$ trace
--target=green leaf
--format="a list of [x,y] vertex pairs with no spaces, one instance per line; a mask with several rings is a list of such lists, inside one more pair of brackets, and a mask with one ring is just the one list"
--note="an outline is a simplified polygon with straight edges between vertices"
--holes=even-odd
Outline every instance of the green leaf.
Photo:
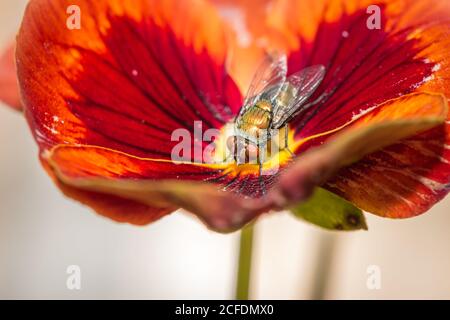
[[347,231],[362,230],[368,230],[365,218],[362,211],[351,203],[333,193],[321,188],[316,188],[312,196],[306,201],[291,209],[295,216],[318,226],[331,230],[342,230]]

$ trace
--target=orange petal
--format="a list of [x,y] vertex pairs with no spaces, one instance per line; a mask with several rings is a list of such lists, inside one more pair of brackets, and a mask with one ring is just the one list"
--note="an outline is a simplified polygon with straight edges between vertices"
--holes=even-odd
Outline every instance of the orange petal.
[[211,0],[219,9],[223,15],[232,19],[238,19],[240,20],[235,22],[240,28],[240,31],[246,31],[250,33],[247,37],[262,37],[266,34],[268,25],[264,22],[267,18],[270,8],[274,1],[270,0],[251,1],[245,0]]
[[92,208],[100,215],[120,223],[128,223],[139,226],[143,226],[156,221],[176,210],[178,207],[169,206],[161,208],[161,207],[150,206],[142,203],[121,197],[103,193],[89,191],[73,187],[62,182],[56,175],[46,159],[41,158],[41,162],[44,168],[59,188],[66,196]]
[[264,58],[268,48],[282,46],[284,35],[274,28],[269,25],[268,20],[272,13],[275,0],[261,0],[257,1],[249,0],[208,0],[214,4],[225,23],[230,26],[232,43],[231,52],[232,57],[229,61],[230,72],[241,89],[241,92],[246,93],[257,69]]
[[22,105],[20,99],[18,86],[17,79],[16,69],[14,59],[14,45],[11,45],[0,58],[0,100],[12,107],[18,110],[22,110]]
[[[229,192],[219,191],[218,186],[211,183],[199,182],[194,180],[209,180],[218,178],[219,171],[213,171],[209,166],[189,164],[176,165],[168,161],[137,159],[129,155],[111,150],[86,146],[57,146],[44,159],[55,174],[64,190],[70,190],[69,196],[85,200],[87,195],[90,200],[97,200],[101,197],[108,200],[108,210],[115,212],[115,220],[131,222],[139,218],[139,212],[131,217],[129,213],[133,208],[127,208],[127,203],[121,203],[119,208],[111,207],[119,198],[134,204],[140,203],[144,207],[150,207],[160,215],[174,210],[167,209],[181,207],[194,213],[209,226],[214,229],[223,232],[233,231],[248,222],[261,212],[264,205],[255,203],[247,208],[245,199]],[[94,209],[98,209],[98,203],[91,201],[90,205],[95,204]]]

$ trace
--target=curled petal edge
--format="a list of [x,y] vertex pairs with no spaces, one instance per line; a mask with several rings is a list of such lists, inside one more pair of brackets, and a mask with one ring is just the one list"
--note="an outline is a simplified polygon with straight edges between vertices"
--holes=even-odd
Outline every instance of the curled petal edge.
[[[391,118],[386,114],[381,114],[380,120],[373,116],[373,121],[360,125],[364,119],[357,122],[319,147],[312,149],[299,157],[281,176],[277,184],[262,199],[247,199],[231,193],[218,190],[216,186],[202,182],[167,180],[153,181],[145,180],[111,179],[99,177],[79,177],[66,174],[63,166],[68,164],[57,163],[58,154],[80,146],[57,146],[50,151],[47,160],[55,175],[62,183],[72,187],[84,190],[108,194],[139,202],[153,207],[180,207],[193,213],[211,229],[218,232],[227,233],[236,231],[264,213],[283,210],[309,198],[316,187],[322,185],[342,168],[358,161],[366,155],[388,146],[400,140],[428,130],[444,123],[448,112],[447,99],[441,94],[421,93],[411,95],[407,98],[420,100],[428,114],[419,112],[416,117],[410,116],[398,119],[398,113],[394,112]],[[407,106],[401,103],[397,104],[389,102],[396,112]]]

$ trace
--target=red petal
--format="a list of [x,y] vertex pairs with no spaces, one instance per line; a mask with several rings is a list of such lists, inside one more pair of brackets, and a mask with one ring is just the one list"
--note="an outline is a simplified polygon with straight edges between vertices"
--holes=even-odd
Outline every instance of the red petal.
[[368,156],[356,164],[342,170],[326,185],[329,189],[344,197],[366,211],[382,216],[392,218],[407,218],[419,215],[427,211],[436,203],[445,197],[450,190],[450,124],[447,120],[446,124],[427,132],[405,140]]
[[[319,145],[355,119],[386,101],[413,92],[438,92],[450,97],[450,23],[448,19],[450,12],[450,3],[444,0],[422,1],[401,0],[397,1],[319,1],[312,3],[292,0],[286,8],[281,0],[276,13],[271,22],[290,35],[291,46],[290,69],[294,72],[310,64],[324,64],[327,68],[327,77],[314,98],[325,92],[332,92],[325,102],[296,120],[297,138],[304,138],[321,135],[302,144],[296,152],[301,153],[313,146]],[[446,125],[409,139],[365,158],[359,163],[341,171],[338,177],[329,183],[329,188],[350,200],[365,210],[387,217],[410,217],[424,212],[448,193],[450,180],[449,169],[450,155],[447,151],[450,139]],[[368,5],[377,4],[382,8],[382,30],[369,30],[366,26]],[[331,130],[331,134],[319,135]]]

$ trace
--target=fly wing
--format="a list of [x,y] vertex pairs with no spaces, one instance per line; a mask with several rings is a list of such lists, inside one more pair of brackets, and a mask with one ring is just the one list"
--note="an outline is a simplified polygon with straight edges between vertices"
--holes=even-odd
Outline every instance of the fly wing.
[[263,98],[273,101],[278,95],[282,87],[286,80],[287,70],[287,59],[285,55],[275,54],[267,55],[260,67],[258,69],[251,83],[243,106],[240,112],[240,116],[245,112],[247,108],[253,105],[262,98]]
[[288,98],[289,101],[279,102],[275,104],[274,115],[273,114],[272,127],[274,129],[278,129],[284,126],[289,121],[299,113],[307,109],[311,105],[304,105],[305,103],[317,89],[323,80],[325,75],[325,67],[322,65],[316,65],[304,69],[299,72],[294,74],[287,79],[284,90],[290,91],[291,97]]

